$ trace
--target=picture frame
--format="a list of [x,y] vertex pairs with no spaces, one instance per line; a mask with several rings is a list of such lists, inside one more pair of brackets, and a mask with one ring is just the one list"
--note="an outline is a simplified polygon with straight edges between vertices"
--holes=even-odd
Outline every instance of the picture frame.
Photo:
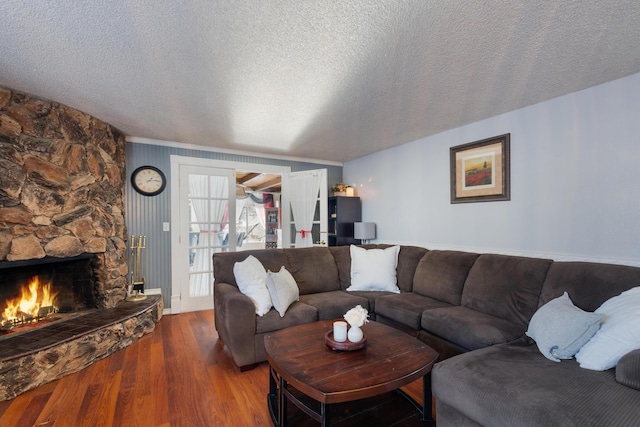
[[450,165],[451,204],[461,203],[503,201],[510,201],[510,133],[501,135],[468,143],[450,148]]

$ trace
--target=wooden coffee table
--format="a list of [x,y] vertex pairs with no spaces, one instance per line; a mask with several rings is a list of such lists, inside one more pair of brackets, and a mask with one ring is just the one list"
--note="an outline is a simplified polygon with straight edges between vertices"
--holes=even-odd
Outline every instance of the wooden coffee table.
[[[332,329],[333,321],[320,321],[286,329],[268,334],[264,342],[270,369],[270,386],[267,401],[274,426],[286,426],[289,400],[323,426],[329,425],[331,405],[375,396],[395,390],[399,391],[421,411],[423,421],[433,421],[431,410],[431,369],[438,356],[437,352],[422,342],[394,328],[375,322],[368,323],[362,327],[367,339],[366,347],[353,351],[335,351],[326,346],[325,333]],[[423,405],[419,405],[399,388],[423,377]],[[318,402],[321,410],[315,411],[298,397],[301,393]]]

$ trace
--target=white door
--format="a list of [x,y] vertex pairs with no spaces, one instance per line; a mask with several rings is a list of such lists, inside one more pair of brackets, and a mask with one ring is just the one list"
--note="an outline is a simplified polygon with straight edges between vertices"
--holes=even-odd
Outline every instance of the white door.
[[177,264],[179,270],[175,276],[179,279],[180,297],[180,311],[186,312],[213,308],[213,268],[212,257],[215,252],[235,251],[236,239],[235,220],[236,216],[235,189],[235,175],[233,170],[191,165],[180,165],[179,190],[179,231],[178,246],[173,256],[183,257]]
[[[297,172],[293,172],[283,175],[282,189],[283,227],[286,231],[283,235],[283,247],[296,247],[296,238],[301,235],[305,235],[310,231],[313,246],[328,246],[328,196],[327,173],[327,169],[320,169]],[[309,230],[296,230],[294,210],[292,208],[292,180],[302,176],[314,176],[319,178],[319,187],[317,193],[311,196],[315,201],[315,206],[313,209],[313,220]]]

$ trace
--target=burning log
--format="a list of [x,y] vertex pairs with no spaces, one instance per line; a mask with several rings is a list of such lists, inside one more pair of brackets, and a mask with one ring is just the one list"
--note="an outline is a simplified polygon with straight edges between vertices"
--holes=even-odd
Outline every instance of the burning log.
[[27,286],[22,286],[20,291],[21,295],[6,301],[6,306],[2,315],[3,320],[0,327],[5,330],[39,321],[58,311],[54,301],[58,293],[52,291],[51,282],[41,285],[38,277],[33,277]]

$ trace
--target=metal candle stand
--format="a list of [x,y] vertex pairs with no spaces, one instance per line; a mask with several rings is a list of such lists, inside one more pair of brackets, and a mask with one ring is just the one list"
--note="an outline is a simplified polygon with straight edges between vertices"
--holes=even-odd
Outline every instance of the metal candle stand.
[[128,287],[126,301],[140,301],[145,299],[148,297],[144,293],[145,278],[141,276],[141,258],[140,260],[141,250],[146,248],[146,236],[139,236],[136,242],[136,235],[131,235],[131,261],[132,267],[130,283]]

